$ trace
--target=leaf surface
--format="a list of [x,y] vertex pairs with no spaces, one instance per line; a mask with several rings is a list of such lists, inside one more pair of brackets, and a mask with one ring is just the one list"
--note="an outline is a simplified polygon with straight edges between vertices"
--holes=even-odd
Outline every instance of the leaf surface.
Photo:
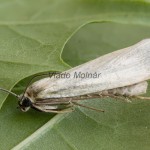
[[[24,88],[29,80],[27,77],[41,72],[50,71],[61,71],[71,68],[68,66],[75,66],[115,50],[129,46],[137,42],[142,39],[150,37],[150,21],[149,17],[150,7],[149,2],[125,0],[111,0],[107,1],[101,0],[74,0],[39,0],[38,2],[34,0],[12,0],[0,0],[0,7],[0,86],[10,90],[14,87],[13,91],[17,93],[22,93]],[[149,117],[149,109],[150,103],[147,101],[141,101],[137,100],[132,103],[127,103],[110,99],[93,100],[85,103],[88,105],[104,109],[106,113],[99,113],[81,108],[72,113],[60,115],[47,114],[38,112],[32,110],[26,113],[23,113],[16,109],[17,103],[16,99],[11,96],[7,98],[5,93],[0,93],[0,102],[1,106],[0,117],[0,149],[41,149],[66,150],[75,149],[73,150],[93,149],[97,150],[102,149],[116,149],[121,150],[129,149],[148,150],[150,145],[149,140],[149,128],[150,124]],[[92,22],[100,22],[97,24],[93,24],[85,25]]]

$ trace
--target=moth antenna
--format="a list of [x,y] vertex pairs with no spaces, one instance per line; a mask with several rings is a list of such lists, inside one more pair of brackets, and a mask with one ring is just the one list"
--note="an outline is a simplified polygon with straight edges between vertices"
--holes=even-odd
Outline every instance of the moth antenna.
[[23,99],[25,93],[28,87],[31,83],[34,78],[41,76],[47,76],[51,77],[51,73],[49,72],[50,73],[45,74],[47,73],[40,74],[33,76],[29,82],[28,83],[22,95],[21,99]]
[[80,104],[76,102],[70,102],[75,105],[76,105],[89,109],[99,112],[104,112],[104,110],[99,109],[92,107],[87,106],[82,104]]
[[18,98],[19,98],[19,95],[16,94],[12,92],[2,88],[0,88],[0,91],[2,91],[10,94]]

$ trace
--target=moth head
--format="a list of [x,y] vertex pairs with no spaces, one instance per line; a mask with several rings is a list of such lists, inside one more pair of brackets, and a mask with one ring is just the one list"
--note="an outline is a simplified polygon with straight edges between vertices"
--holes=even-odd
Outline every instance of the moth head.
[[18,98],[19,101],[18,102],[19,108],[24,112],[28,111],[32,106],[32,101],[31,103],[30,97],[29,99],[26,95],[25,97],[24,94],[18,95],[10,91],[3,88],[0,88],[0,91],[2,91],[10,94],[17,98]]
[[18,103],[19,107],[21,110],[21,111],[25,112],[29,110],[31,108],[32,104],[31,100],[27,97],[22,97],[22,95],[20,99],[19,97],[19,102]]

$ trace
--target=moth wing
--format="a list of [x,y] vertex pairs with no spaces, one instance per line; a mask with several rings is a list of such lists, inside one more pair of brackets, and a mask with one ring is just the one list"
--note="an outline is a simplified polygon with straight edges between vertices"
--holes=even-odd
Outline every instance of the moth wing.
[[[45,78],[38,81],[32,84],[27,90],[27,92],[34,96],[35,99],[42,98],[42,99],[51,98],[69,97],[83,95],[116,88],[131,85],[150,79],[150,39],[146,39],[132,46],[107,54],[96,59],[86,63],[73,68],[67,71],[62,73],[67,73],[71,76],[68,78],[57,78],[54,76],[51,78]],[[95,76],[87,78],[85,77],[82,78],[75,76],[81,74],[86,74],[84,75],[91,74],[95,74]],[[96,76],[97,73],[97,78]]]

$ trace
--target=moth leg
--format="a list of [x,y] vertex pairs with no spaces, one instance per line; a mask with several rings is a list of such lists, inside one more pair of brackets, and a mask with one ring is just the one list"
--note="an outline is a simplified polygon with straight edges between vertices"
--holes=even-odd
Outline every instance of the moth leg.
[[81,107],[82,107],[93,110],[100,112],[104,112],[104,110],[93,108],[95,107],[91,107],[81,104],[80,104],[76,102],[70,102],[74,105],[77,105]]
[[130,96],[123,96],[124,100],[127,102],[131,103],[132,101],[132,97]]
[[110,94],[106,95],[111,98],[118,99],[128,102],[132,102],[131,101],[130,97],[126,96],[118,96]]
[[74,111],[73,107],[71,107],[71,106],[65,109],[48,109],[35,105],[33,105],[33,108],[43,112],[56,113],[66,113]]
[[138,96],[134,96],[134,98],[136,98],[144,100],[150,100],[150,97]]
[[43,111],[43,112],[56,113],[66,113],[73,112],[75,110],[73,109],[68,109],[58,110],[54,110],[46,109],[41,111]]

